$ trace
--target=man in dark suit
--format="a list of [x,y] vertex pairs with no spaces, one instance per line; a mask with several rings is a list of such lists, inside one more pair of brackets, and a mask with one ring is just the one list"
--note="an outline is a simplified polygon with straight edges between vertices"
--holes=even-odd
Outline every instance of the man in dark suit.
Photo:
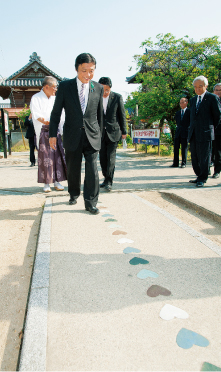
[[82,53],[76,58],[75,65],[77,73],[77,77],[73,79],[61,82],[59,85],[53,109],[51,114],[49,132],[51,148],[55,148],[57,131],[62,109],[65,108],[65,121],[63,129],[63,145],[65,149],[65,154],[67,166],[68,190],[70,196],[69,205],[77,204],[77,198],[80,196],[82,155],[84,155],[85,161],[84,199],[85,203],[85,209],[93,214],[98,214],[99,210],[96,206],[98,200],[99,190],[99,179],[97,167],[97,156],[101,146],[101,138],[103,114],[103,107],[102,103],[103,91],[103,87],[99,84],[91,80],[93,78],[96,66],[96,60],[90,53]]
[[25,123],[24,123],[27,128],[26,134],[25,137],[26,138],[29,140],[30,156],[31,167],[35,166],[35,156],[34,152],[35,148],[35,133],[32,118],[32,114],[28,115],[30,116],[26,116],[25,121]]
[[180,104],[181,110],[177,111],[175,115],[176,124],[177,124],[175,135],[174,146],[174,158],[173,163],[170,167],[179,167],[179,154],[180,144],[181,146],[182,155],[182,159],[181,168],[182,168],[186,167],[187,151],[188,144],[187,140],[188,136],[188,130],[190,123],[190,112],[189,108],[187,108],[188,103],[188,99],[184,97],[180,99]]
[[[220,177],[221,165],[221,121],[220,119],[219,124],[215,128],[215,132],[214,151],[214,173],[212,177],[213,178],[218,178]],[[221,83],[219,83],[214,86],[214,88],[213,93],[217,95],[219,97],[220,103],[221,101]]]
[[115,167],[116,153],[117,146],[120,139],[126,139],[126,117],[124,108],[123,99],[121,95],[113,92],[111,92],[112,83],[110,77],[103,77],[99,79],[99,83],[103,85],[104,90],[103,99],[103,127],[101,149],[99,154],[101,167],[104,178],[103,183],[99,186],[104,188],[108,191],[111,191],[112,187]]
[[194,79],[193,84],[195,90],[196,96],[190,99],[190,124],[188,138],[190,145],[191,154],[193,170],[198,177],[194,180],[190,180],[191,183],[196,183],[196,187],[203,187],[205,182],[207,181],[210,167],[212,146],[212,141],[214,138],[214,126],[217,126],[221,116],[221,105],[219,99],[216,95],[207,92],[208,81],[204,76],[200,76]]

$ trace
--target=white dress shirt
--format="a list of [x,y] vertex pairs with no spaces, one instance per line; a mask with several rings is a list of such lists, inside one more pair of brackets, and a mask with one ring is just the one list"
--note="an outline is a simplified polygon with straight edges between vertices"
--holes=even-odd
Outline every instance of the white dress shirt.
[[[46,121],[50,121],[50,117],[53,107],[55,100],[55,96],[52,96],[48,98],[47,96],[42,89],[41,91],[32,96],[30,104],[31,114],[32,112],[32,118],[36,136],[36,144],[38,149],[39,147],[39,143],[40,135],[43,124],[36,119],[41,118],[42,118]],[[64,111],[62,111],[61,119],[59,125],[59,130],[61,134],[63,133],[64,115]]]
[[104,98],[103,96],[103,105],[104,113],[106,114],[107,107],[110,94],[109,96],[108,94],[108,96]]
[[[89,83],[85,84],[84,85],[84,92],[83,92],[85,99],[85,104],[83,114],[85,113],[88,101],[89,91]],[[80,94],[82,87],[82,83],[77,77],[76,81],[77,79],[77,86],[79,98],[80,101]]]
[[[203,99],[205,94],[206,94],[207,91],[205,91],[201,96],[201,103]],[[199,100],[199,96],[198,94],[197,99],[196,105],[197,105]]]

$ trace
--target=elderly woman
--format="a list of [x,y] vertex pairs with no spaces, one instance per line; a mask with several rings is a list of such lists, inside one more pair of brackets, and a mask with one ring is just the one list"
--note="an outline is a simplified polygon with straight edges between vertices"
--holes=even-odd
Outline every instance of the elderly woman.
[[49,144],[49,125],[50,115],[54,104],[57,87],[57,80],[50,76],[46,76],[43,81],[43,86],[40,92],[32,96],[30,107],[36,135],[36,144],[38,151],[38,183],[44,183],[43,192],[51,192],[50,184],[53,183],[56,190],[61,192],[65,188],[59,183],[62,181],[67,179],[67,172],[64,151],[62,143],[61,136],[63,129],[63,114],[61,115],[61,119],[57,136],[57,144],[56,149],[52,149]]

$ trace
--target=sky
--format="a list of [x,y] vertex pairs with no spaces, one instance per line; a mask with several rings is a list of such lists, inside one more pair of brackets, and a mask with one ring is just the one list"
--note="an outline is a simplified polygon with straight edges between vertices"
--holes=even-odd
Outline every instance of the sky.
[[[126,78],[136,73],[136,65],[133,59],[134,54],[143,54],[144,49],[140,48],[141,43],[149,38],[156,42],[156,35],[170,33],[179,38],[187,35],[196,41],[217,35],[221,41],[221,24],[220,20],[221,0],[202,0],[198,1],[188,0],[183,1],[167,0],[66,0],[0,0],[1,18],[0,27],[1,31],[0,44],[0,75],[7,77],[17,71],[29,62],[29,57],[34,51],[41,57],[42,63],[61,77],[72,78],[76,76],[74,65],[75,59],[80,53],[87,52],[92,54],[97,60],[97,67],[93,80],[98,81],[100,77],[107,76],[111,78],[113,85],[112,90],[121,94],[125,100],[129,93],[137,89],[137,85],[125,83]],[[4,101],[0,98],[0,102],[9,102]],[[132,70],[128,71],[131,65]]]

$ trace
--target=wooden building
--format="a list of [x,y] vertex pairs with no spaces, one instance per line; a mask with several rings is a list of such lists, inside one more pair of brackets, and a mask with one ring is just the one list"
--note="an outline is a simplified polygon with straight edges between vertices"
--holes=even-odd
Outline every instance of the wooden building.
[[18,118],[16,113],[21,111],[25,107],[25,103],[29,107],[31,98],[35,93],[39,92],[42,88],[42,83],[45,76],[54,76],[57,80],[59,82],[66,79],[63,79],[43,64],[40,57],[36,52],[33,52],[27,64],[19,70],[10,76],[6,79],[0,80],[0,96],[4,99],[10,99],[10,104],[5,105],[1,103],[1,107],[3,107],[7,110],[9,114],[9,118],[12,122],[15,131],[18,127]]

